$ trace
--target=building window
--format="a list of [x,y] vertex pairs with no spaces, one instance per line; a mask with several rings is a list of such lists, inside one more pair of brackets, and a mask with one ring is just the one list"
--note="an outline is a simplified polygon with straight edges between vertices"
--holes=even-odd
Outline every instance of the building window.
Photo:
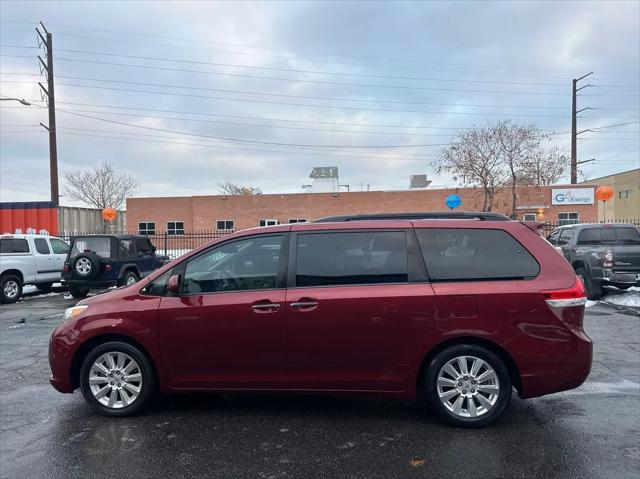
[[221,230],[229,230],[233,231],[234,229],[234,221],[232,220],[217,220],[216,223],[216,229],[220,231]]
[[632,194],[632,190],[624,190],[619,192],[619,199],[627,199],[631,198]]
[[537,221],[537,217],[536,213],[527,213],[523,215],[523,220],[526,221]]
[[580,220],[578,212],[562,212],[558,214],[558,226],[573,224],[578,224]]
[[260,219],[259,222],[259,226],[263,227],[264,226],[271,226],[278,225],[279,223],[277,219]]
[[169,221],[171,222],[167,222],[167,233],[170,235],[184,235],[184,222],[182,221]]
[[288,221],[289,224],[302,223],[304,223],[308,221],[306,218],[290,218]]
[[155,222],[139,222],[138,225],[138,230],[139,234],[144,235],[155,235]]

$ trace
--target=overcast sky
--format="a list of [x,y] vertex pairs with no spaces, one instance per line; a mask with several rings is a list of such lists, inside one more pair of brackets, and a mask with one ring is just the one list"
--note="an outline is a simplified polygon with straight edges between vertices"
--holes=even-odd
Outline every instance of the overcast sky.
[[[631,125],[580,135],[578,159],[597,158],[583,169],[593,178],[639,166],[640,144],[639,108],[640,14],[639,1],[567,2],[430,2],[426,3],[340,2],[35,2],[2,0],[1,4],[0,95],[31,100],[32,107],[4,101],[0,111],[0,200],[5,201],[47,200],[48,196],[48,135],[38,124],[48,122],[39,91],[38,44],[34,29],[41,20],[53,35],[57,107],[59,168],[62,174],[109,161],[121,171],[133,174],[141,185],[136,196],[218,194],[218,183],[227,180],[260,188],[266,193],[301,191],[313,166],[339,166],[340,182],[357,191],[367,184],[373,189],[407,189],[409,175],[427,173],[436,187],[453,185],[450,178],[435,175],[429,165],[458,129],[506,118],[537,125],[548,131],[570,131],[571,79],[593,70],[577,107],[592,107],[579,118],[578,130],[634,121]],[[569,134],[556,134],[553,144],[569,148]]]

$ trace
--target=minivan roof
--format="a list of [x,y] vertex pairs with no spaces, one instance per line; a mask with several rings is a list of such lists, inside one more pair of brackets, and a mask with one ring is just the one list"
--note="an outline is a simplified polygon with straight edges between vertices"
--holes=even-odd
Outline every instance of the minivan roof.
[[510,218],[500,213],[482,212],[415,212],[413,213],[388,213],[366,214],[359,214],[332,216],[322,218],[312,221],[312,223],[337,222],[359,221],[372,220],[410,220],[433,219],[459,219],[489,221],[510,221]]

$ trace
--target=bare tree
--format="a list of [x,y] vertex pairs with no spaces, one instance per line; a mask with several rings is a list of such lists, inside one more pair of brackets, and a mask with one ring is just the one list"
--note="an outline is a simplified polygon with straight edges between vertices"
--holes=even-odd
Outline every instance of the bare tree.
[[133,176],[126,174],[118,174],[110,163],[106,162],[91,170],[79,171],[65,174],[65,194],[71,198],[87,204],[100,210],[107,208],[119,209],[123,206],[126,198],[134,193],[138,186]]
[[500,147],[494,127],[489,126],[485,127],[477,127],[458,133],[452,145],[444,149],[441,154],[438,162],[434,167],[438,173],[448,172],[452,175],[455,181],[459,181],[462,185],[480,188],[483,192],[483,211],[491,211],[494,197],[504,180],[504,172],[501,166]]
[[239,185],[227,180],[227,181],[218,184],[218,187],[221,194],[232,196],[233,195],[245,195],[258,194],[262,192],[257,188],[246,186]]
[[522,125],[509,120],[503,120],[481,127],[476,127],[459,133],[455,138],[453,144],[444,149],[435,168],[438,173],[446,172],[451,173],[455,181],[461,180],[462,185],[480,187],[484,193],[483,211],[491,211],[494,197],[501,188],[509,188],[511,193],[511,216],[516,217],[518,196],[517,187],[525,185],[547,185],[557,182],[563,175],[566,169],[566,157],[559,148],[547,148],[548,135],[534,125]]

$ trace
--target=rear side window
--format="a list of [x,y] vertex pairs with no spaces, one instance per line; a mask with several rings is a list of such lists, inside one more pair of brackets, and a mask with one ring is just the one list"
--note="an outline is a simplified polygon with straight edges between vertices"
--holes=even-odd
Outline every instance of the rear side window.
[[386,231],[382,232],[341,232],[335,233],[301,234],[297,235],[296,256],[296,283],[298,287],[408,282],[407,249],[405,233],[401,231]]
[[50,254],[50,250],[46,240],[43,238],[35,238],[34,241],[36,251],[40,254]]
[[599,244],[603,243],[610,244],[616,244],[620,245],[629,244],[640,244],[640,233],[636,229],[628,227],[604,227],[602,228],[588,228],[581,231],[578,240],[578,245]]
[[417,229],[416,233],[431,281],[460,281],[514,279],[528,279],[536,277],[539,273],[539,265],[533,257],[521,244],[505,231],[484,229],[435,229]]
[[52,249],[55,254],[67,254],[70,248],[69,245],[65,242],[59,239],[55,238],[51,238],[50,240]]
[[6,238],[4,239],[0,239],[0,253],[29,253],[29,247],[28,243],[26,239],[10,238]]

